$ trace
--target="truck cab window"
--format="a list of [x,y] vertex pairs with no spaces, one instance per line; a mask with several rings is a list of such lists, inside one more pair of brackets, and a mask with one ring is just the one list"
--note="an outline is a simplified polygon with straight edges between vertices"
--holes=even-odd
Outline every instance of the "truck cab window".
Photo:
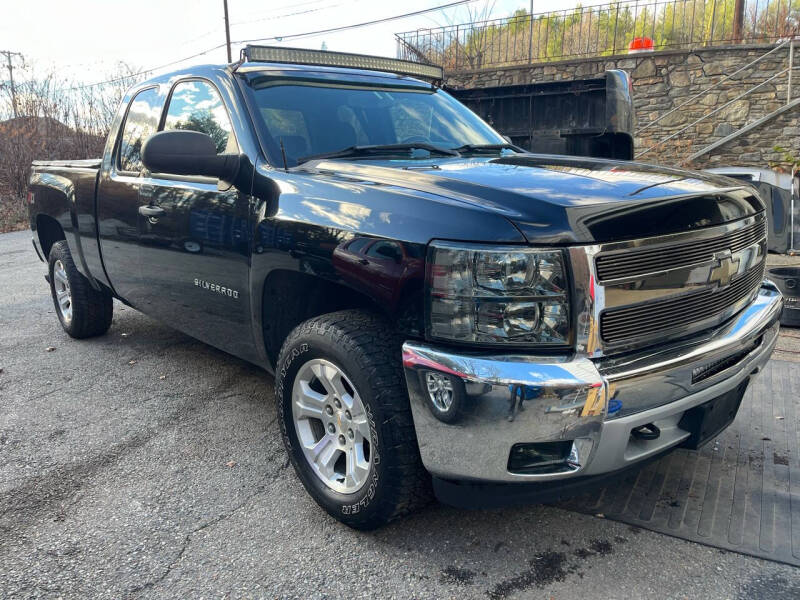
[[361,251],[371,240],[371,238],[365,237],[354,239],[346,248],[351,252],[356,253]]
[[302,156],[310,153],[311,144],[304,116],[300,111],[287,109],[273,108],[263,108],[261,111],[266,125],[273,138],[284,144],[286,154],[293,157]]
[[171,96],[164,126],[164,130],[173,130],[178,129],[195,131],[207,134],[214,140],[218,154],[229,153],[238,153],[238,149],[230,121],[224,105],[216,90],[209,84],[203,81],[192,80],[180,82],[176,85]]
[[375,258],[395,260],[396,261],[401,261],[403,256],[401,248],[396,242],[388,241],[379,241],[371,246],[366,253],[367,256]]
[[447,149],[469,144],[501,144],[506,141],[478,117],[443,91],[419,86],[401,86],[378,89],[342,83],[319,85],[303,83],[274,83],[267,80],[254,83],[250,89],[268,141],[267,151],[273,164],[283,164],[279,146],[282,140],[288,164],[293,165],[304,156],[336,151],[357,145],[376,145],[421,142]]
[[123,171],[139,173],[142,169],[141,156],[142,146],[149,137],[156,132],[162,107],[162,99],[157,88],[149,88],[139,92],[132,100],[126,117],[120,143],[118,162],[118,168]]
[[[389,112],[398,140],[406,140],[416,138],[421,138],[434,140],[432,128],[433,111],[431,106],[424,102],[415,101],[413,99],[403,104],[394,105],[389,107]],[[442,138],[441,133],[438,138]]]

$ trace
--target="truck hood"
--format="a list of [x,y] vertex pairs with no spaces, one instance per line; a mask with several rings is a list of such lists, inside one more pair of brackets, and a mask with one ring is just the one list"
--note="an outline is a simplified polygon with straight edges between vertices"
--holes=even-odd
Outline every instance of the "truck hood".
[[493,158],[460,158],[419,161],[320,161],[303,165],[306,169],[329,173],[370,184],[380,184],[424,192],[469,204],[476,208],[501,214],[514,224],[530,243],[555,244],[606,242],[680,232],[734,220],[760,212],[765,208],[751,187],[733,179],[703,173],[629,162],[573,157],[528,154]]

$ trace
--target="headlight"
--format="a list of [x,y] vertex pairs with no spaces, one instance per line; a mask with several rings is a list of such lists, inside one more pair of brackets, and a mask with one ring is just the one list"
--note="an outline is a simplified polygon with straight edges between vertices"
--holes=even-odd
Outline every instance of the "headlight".
[[564,255],[561,250],[535,249],[512,247],[492,247],[441,242],[436,242],[430,245],[429,256],[428,334],[432,338],[466,342],[528,345],[537,344],[562,345],[569,343],[569,298]]

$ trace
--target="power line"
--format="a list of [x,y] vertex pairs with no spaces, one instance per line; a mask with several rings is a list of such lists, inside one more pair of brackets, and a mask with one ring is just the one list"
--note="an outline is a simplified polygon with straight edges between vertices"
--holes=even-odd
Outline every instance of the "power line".
[[[441,10],[474,2],[479,0],[459,0],[434,7],[360,23],[307,32],[277,36],[233,41],[232,44],[242,44],[263,41],[281,41],[289,39],[296,39],[329,33],[349,30],[402,19]],[[60,89],[55,91],[72,91],[116,83],[184,62],[204,55],[227,46],[223,43],[189,56],[157,66],[141,70],[135,73],[103,81]]]
[[350,25],[343,26],[308,32],[278,36],[242,40],[238,40],[233,43],[239,44],[266,41],[283,41],[289,39],[296,39],[329,33],[343,31],[393,21],[423,14],[470,3],[478,0],[461,0],[430,8],[403,14]]
[[[270,20],[278,20],[280,19],[338,7],[342,5],[341,3],[322,7],[309,9],[276,15],[274,14],[274,10],[271,10],[272,14],[268,17],[248,20],[243,20],[230,22],[230,27],[255,23]],[[182,41],[181,44],[183,45],[212,36],[219,35],[218,27],[208,30],[201,34]],[[294,5],[287,5],[277,8],[295,8],[310,4],[318,4],[327,0],[313,0],[315,1],[302,3]]]
[[254,18],[260,18],[266,15],[274,15],[275,12],[286,9],[290,9],[295,10],[301,7],[311,5],[320,4],[329,0],[311,0],[304,2],[293,2],[289,4],[285,4],[278,6],[270,7],[268,11],[258,11],[245,14],[245,17]]
[[[278,15],[273,14],[273,15],[256,19],[244,20],[231,23],[231,26],[248,25],[265,21],[278,20],[278,19],[318,12],[342,6],[342,2],[335,4],[331,4],[314,8],[310,8],[302,10],[295,10],[295,11]],[[360,0],[351,0],[355,2]]]
[[134,73],[111,79],[94,83],[64,88],[56,90],[57,92],[78,90],[83,89],[120,82],[137,76],[142,75],[187,61],[202,56],[220,48],[224,48],[227,44],[223,43],[213,47],[192,55],[167,63],[138,71]]

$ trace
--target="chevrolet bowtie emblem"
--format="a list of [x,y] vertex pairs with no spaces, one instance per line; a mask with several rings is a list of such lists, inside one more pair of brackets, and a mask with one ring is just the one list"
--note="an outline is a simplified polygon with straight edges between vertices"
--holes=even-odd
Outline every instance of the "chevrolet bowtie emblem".
[[733,277],[739,272],[740,259],[733,259],[730,250],[715,253],[714,258],[717,264],[711,270],[708,281],[710,283],[717,283],[717,287],[725,287],[729,285]]

